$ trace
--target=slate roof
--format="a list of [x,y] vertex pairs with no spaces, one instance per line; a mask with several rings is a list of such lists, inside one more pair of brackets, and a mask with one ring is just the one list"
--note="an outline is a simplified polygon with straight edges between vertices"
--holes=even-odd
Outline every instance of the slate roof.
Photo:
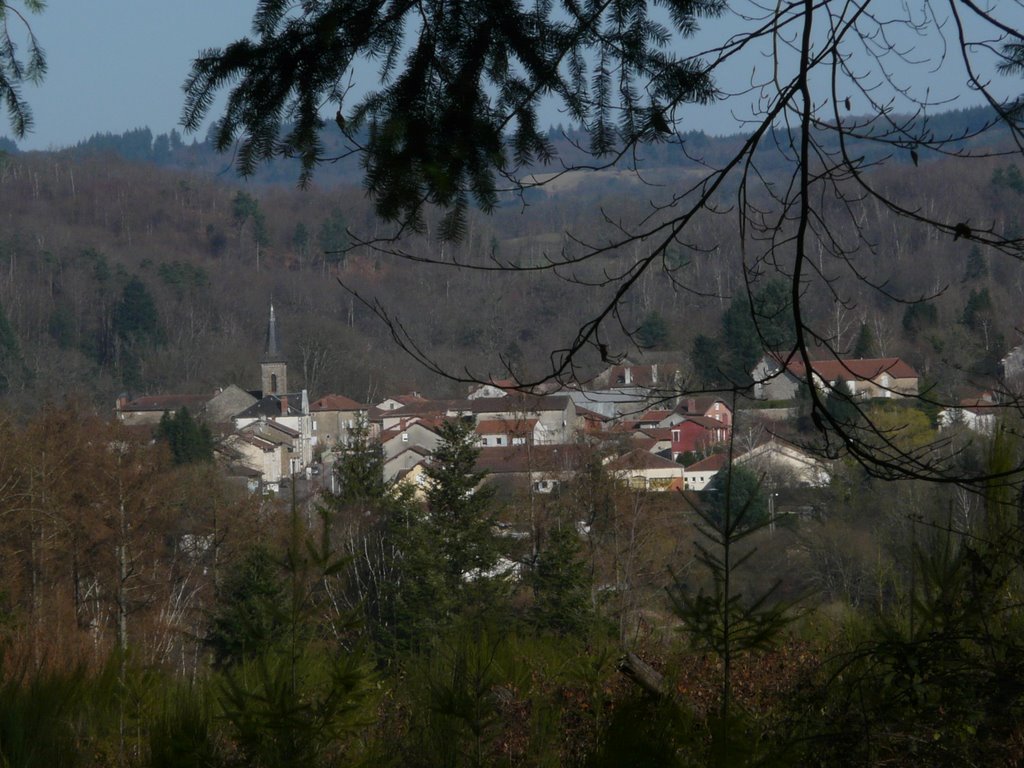
[[276,319],[273,305],[271,302],[265,350],[261,360],[262,363],[273,363],[286,362],[286,359],[280,349],[277,330]]
[[[302,398],[301,393],[291,393],[286,395],[267,395],[248,408],[237,414],[235,418],[258,418],[262,416],[270,417],[287,416],[302,416],[301,408]],[[281,414],[281,397],[288,397],[288,414]]]

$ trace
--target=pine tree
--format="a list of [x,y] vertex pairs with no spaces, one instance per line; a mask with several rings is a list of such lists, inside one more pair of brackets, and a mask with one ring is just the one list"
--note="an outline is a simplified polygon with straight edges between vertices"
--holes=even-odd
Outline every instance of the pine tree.
[[757,327],[751,314],[749,304],[745,296],[735,296],[722,317],[722,345],[727,351],[721,366],[722,372],[729,384],[745,385],[750,383],[752,371],[763,351]]
[[387,534],[397,550],[396,575],[385,598],[395,642],[401,648],[420,648],[461,614],[501,607],[504,590],[504,580],[491,574],[499,558],[498,540],[493,531],[492,491],[480,485],[486,473],[474,471],[478,450],[472,422],[450,421],[440,426],[441,442],[427,466],[427,502],[425,508],[412,503],[396,504],[388,512]]
[[145,284],[137,277],[132,277],[123,287],[120,300],[113,310],[113,328],[121,340],[140,339],[156,343],[162,342],[163,336],[155,303]]
[[322,253],[322,257],[325,263],[341,265],[345,258],[345,250],[349,247],[348,225],[343,213],[340,209],[334,209],[328,217],[323,221],[318,234],[318,243]]
[[261,655],[283,639],[287,622],[287,613],[283,608],[282,602],[286,595],[285,586],[279,575],[280,566],[264,546],[256,546],[250,550],[236,567],[230,571],[212,616],[210,628],[206,637],[206,644],[213,650],[215,663],[219,666],[230,666]]
[[978,280],[987,277],[988,273],[988,265],[984,255],[976,244],[969,252],[965,265],[965,270],[963,279],[965,282]]
[[719,341],[711,337],[701,334],[694,339],[691,355],[691,363],[700,385],[706,387],[713,387],[721,384],[722,374],[720,369],[722,349]]
[[549,532],[547,546],[542,549],[531,573],[530,584],[534,593],[534,602],[531,608],[531,619],[538,628],[562,635],[575,635],[584,633],[593,615],[591,595],[591,582],[587,565],[580,557],[580,544],[577,535],[570,527],[558,525]]
[[662,315],[655,310],[646,315],[635,333],[636,344],[644,349],[653,349],[665,346],[669,337],[669,328]]
[[368,427],[363,421],[349,430],[349,440],[334,466],[334,473],[338,486],[338,491],[324,493],[325,501],[335,510],[358,508],[364,512],[375,506],[379,507],[391,490],[390,485],[383,478],[384,457],[381,445],[371,438]]
[[493,532],[492,490],[480,485],[487,473],[474,470],[479,451],[473,424],[468,421],[447,421],[439,429],[442,442],[434,452],[426,471],[429,481],[427,489],[428,517],[433,536],[439,547],[440,560],[446,582],[455,590],[468,579],[487,573],[493,569],[499,557],[496,537]]
[[876,357],[877,351],[877,345],[875,337],[870,325],[866,323],[861,323],[852,354],[854,358],[868,359]]
[[182,407],[173,416],[166,411],[161,418],[156,433],[157,439],[167,443],[171,451],[174,463],[179,465],[212,461],[213,455],[213,438],[208,426],[194,419],[186,407]]

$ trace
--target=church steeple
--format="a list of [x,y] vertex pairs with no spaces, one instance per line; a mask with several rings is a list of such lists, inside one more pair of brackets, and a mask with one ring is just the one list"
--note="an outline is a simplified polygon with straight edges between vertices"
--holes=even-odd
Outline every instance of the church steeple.
[[264,396],[271,394],[284,394],[288,393],[287,384],[287,368],[286,359],[280,349],[275,314],[273,304],[271,303],[265,351],[261,359],[261,369],[262,391]]

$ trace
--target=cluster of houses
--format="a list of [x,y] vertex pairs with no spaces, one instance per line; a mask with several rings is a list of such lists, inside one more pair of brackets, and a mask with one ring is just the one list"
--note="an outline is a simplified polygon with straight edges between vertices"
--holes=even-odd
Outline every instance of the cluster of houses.
[[[684,396],[679,366],[668,364],[614,364],[586,384],[543,393],[522,393],[509,381],[480,385],[461,399],[431,399],[415,393],[388,397],[374,404],[360,403],[337,393],[311,400],[305,390],[289,391],[287,363],[279,342],[276,318],[271,306],[265,352],[260,360],[261,390],[248,390],[232,385],[207,395],[167,395],[117,399],[117,417],[129,425],[155,425],[164,414],[186,407],[193,415],[220,429],[216,455],[228,473],[244,480],[251,488],[274,491],[290,477],[320,475],[326,483],[333,479],[332,464],[358,431],[381,443],[386,479],[422,485],[424,469],[441,440],[438,427],[447,419],[472,420],[480,448],[478,465],[495,482],[543,493],[551,493],[591,462],[600,461],[607,472],[629,486],[646,490],[702,490],[730,460],[794,486],[822,486],[829,481],[828,465],[778,436],[784,429],[746,429],[742,440],[733,435],[736,419],[733,402],[719,396]],[[811,380],[821,387],[845,386],[852,397],[899,398],[918,394],[918,375],[900,358],[814,361],[810,377],[802,364],[765,357],[754,372],[754,395],[762,400],[792,401],[802,383]],[[939,417],[952,425],[987,411],[991,403],[976,399]],[[744,411],[778,423],[792,408]]]

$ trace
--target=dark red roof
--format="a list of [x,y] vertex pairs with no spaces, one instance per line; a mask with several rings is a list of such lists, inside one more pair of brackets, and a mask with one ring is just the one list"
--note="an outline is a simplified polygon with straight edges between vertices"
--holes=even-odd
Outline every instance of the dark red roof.
[[607,464],[606,468],[611,471],[635,469],[673,469],[682,472],[683,466],[671,460],[645,450],[637,449],[615,459]]
[[367,410],[368,407],[342,395],[331,394],[321,397],[310,405],[310,410],[314,412],[329,411],[346,411]]
[[705,458],[686,467],[686,472],[699,471],[717,471],[724,467],[727,462],[727,456],[722,452],[717,454],[713,454]]
[[213,394],[198,395],[168,394],[164,395],[137,397],[118,409],[122,411],[143,411],[148,412],[177,410],[184,407],[194,410],[198,410],[213,398]]
[[[811,362],[812,370],[824,380],[830,382],[842,379],[852,379],[866,381],[873,380],[885,372],[892,377],[901,379],[918,378],[918,373],[908,364],[898,357],[888,357],[886,358],[817,360]],[[789,370],[800,377],[804,376],[805,368],[802,362],[794,360],[789,364]]]

